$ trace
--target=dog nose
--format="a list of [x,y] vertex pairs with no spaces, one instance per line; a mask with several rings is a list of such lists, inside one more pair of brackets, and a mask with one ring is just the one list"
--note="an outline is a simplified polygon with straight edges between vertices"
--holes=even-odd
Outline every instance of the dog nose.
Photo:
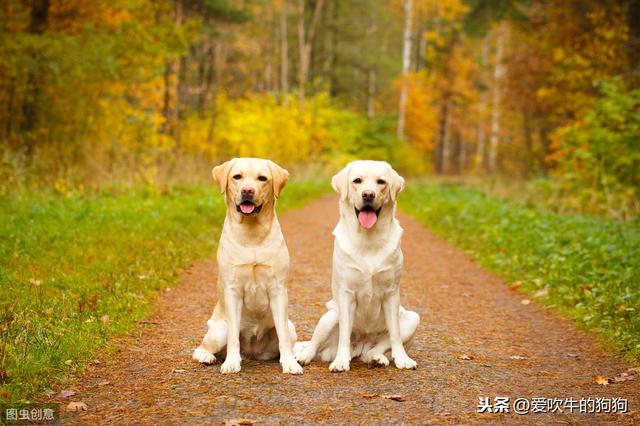
[[373,201],[375,198],[375,192],[370,190],[366,190],[362,192],[362,197],[364,201]]
[[256,193],[255,192],[254,188],[247,186],[246,186],[241,189],[241,195],[244,196],[252,196]]

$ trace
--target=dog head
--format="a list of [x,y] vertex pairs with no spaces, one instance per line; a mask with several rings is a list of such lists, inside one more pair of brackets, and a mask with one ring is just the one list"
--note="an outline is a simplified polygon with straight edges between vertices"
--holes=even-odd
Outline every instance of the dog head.
[[226,194],[227,205],[228,209],[232,209],[243,216],[256,216],[260,214],[264,207],[274,204],[288,180],[289,173],[272,161],[254,158],[235,158],[213,168],[212,173],[220,188],[221,192]]
[[352,206],[359,223],[364,229],[370,229],[374,227],[383,209],[392,208],[398,195],[404,188],[404,180],[386,161],[368,161],[353,161],[332,178],[332,186],[340,195],[342,201]]

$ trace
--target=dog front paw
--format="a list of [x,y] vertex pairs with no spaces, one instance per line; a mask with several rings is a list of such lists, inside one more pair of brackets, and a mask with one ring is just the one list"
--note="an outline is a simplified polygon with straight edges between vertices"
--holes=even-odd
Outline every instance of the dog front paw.
[[216,357],[213,354],[201,347],[198,348],[194,350],[192,358],[196,361],[200,363],[207,364],[212,364],[216,361]]
[[301,365],[308,365],[314,358],[316,354],[311,346],[310,342],[300,342],[295,344],[293,350],[295,358]]
[[292,374],[297,375],[303,373],[303,370],[294,357],[290,357],[284,358],[280,360],[281,366],[282,364],[282,369],[284,374]]
[[400,369],[416,369],[417,367],[417,363],[407,355],[402,355],[404,356],[394,357],[394,362],[397,368]]
[[385,367],[389,365],[389,359],[385,355],[378,352],[373,352],[369,351],[362,357],[362,361],[370,365],[375,367],[379,366],[383,366]]
[[241,359],[238,357],[233,357],[227,356],[227,358],[223,364],[222,364],[220,369],[221,373],[225,374],[236,373],[241,370]]
[[338,355],[330,365],[328,369],[332,372],[342,372],[349,371],[350,369],[350,359],[347,357],[342,356]]

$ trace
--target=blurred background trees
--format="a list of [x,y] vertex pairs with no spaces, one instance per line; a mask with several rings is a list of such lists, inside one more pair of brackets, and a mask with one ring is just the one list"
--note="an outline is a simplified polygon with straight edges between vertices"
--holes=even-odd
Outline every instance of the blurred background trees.
[[0,186],[4,192],[23,185],[43,185],[58,188],[98,187],[115,182],[155,184],[204,178],[209,164],[238,154],[267,156],[303,173],[335,169],[349,159],[369,157],[389,160],[406,175],[502,176],[535,181],[537,190],[566,209],[603,213],[623,219],[637,215],[640,179],[640,71],[640,2],[636,0],[348,0],[4,0],[0,5]]

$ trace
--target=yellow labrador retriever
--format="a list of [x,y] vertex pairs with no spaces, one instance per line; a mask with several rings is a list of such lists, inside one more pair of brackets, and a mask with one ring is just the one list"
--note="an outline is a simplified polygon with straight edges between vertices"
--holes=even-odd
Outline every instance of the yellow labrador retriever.
[[388,351],[398,369],[416,369],[417,363],[406,354],[405,345],[409,348],[419,322],[419,315],[400,306],[399,285],[403,262],[400,242],[403,231],[395,217],[396,197],[404,188],[404,180],[387,162],[373,161],[355,161],[350,163],[332,179],[332,186],[340,195],[340,219],[333,233],[335,240],[334,245],[332,279],[332,300],[327,303],[328,310],[321,318],[310,341],[296,344],[294,350],[297,359],[303,366],[314,360],[331,361],[330,370],[337,372],[349,370],[351,359],[357,357],[370,364],[388,366]]
[[252,158],[236,158],[214,168],[213,175],[225,196],[227,211],[217,252],[218,276],[218,302],[208,323],[208,330],[201,344],[193,353],[193,360],[207,364],[215,362],[215,354],[226,354],[226,358],[221,367],[221,373],[235,373],[241,370],[241,356],[258,359],[274,359],[279,355],[283,373],[302,374],[302,369],[293,356],[292,345],[297,340],[294,324],[288,318],[288,295],[286,285],[289,268],[289,253],[275,211],[276,200],[288,179],[288,172],[271,161]]

